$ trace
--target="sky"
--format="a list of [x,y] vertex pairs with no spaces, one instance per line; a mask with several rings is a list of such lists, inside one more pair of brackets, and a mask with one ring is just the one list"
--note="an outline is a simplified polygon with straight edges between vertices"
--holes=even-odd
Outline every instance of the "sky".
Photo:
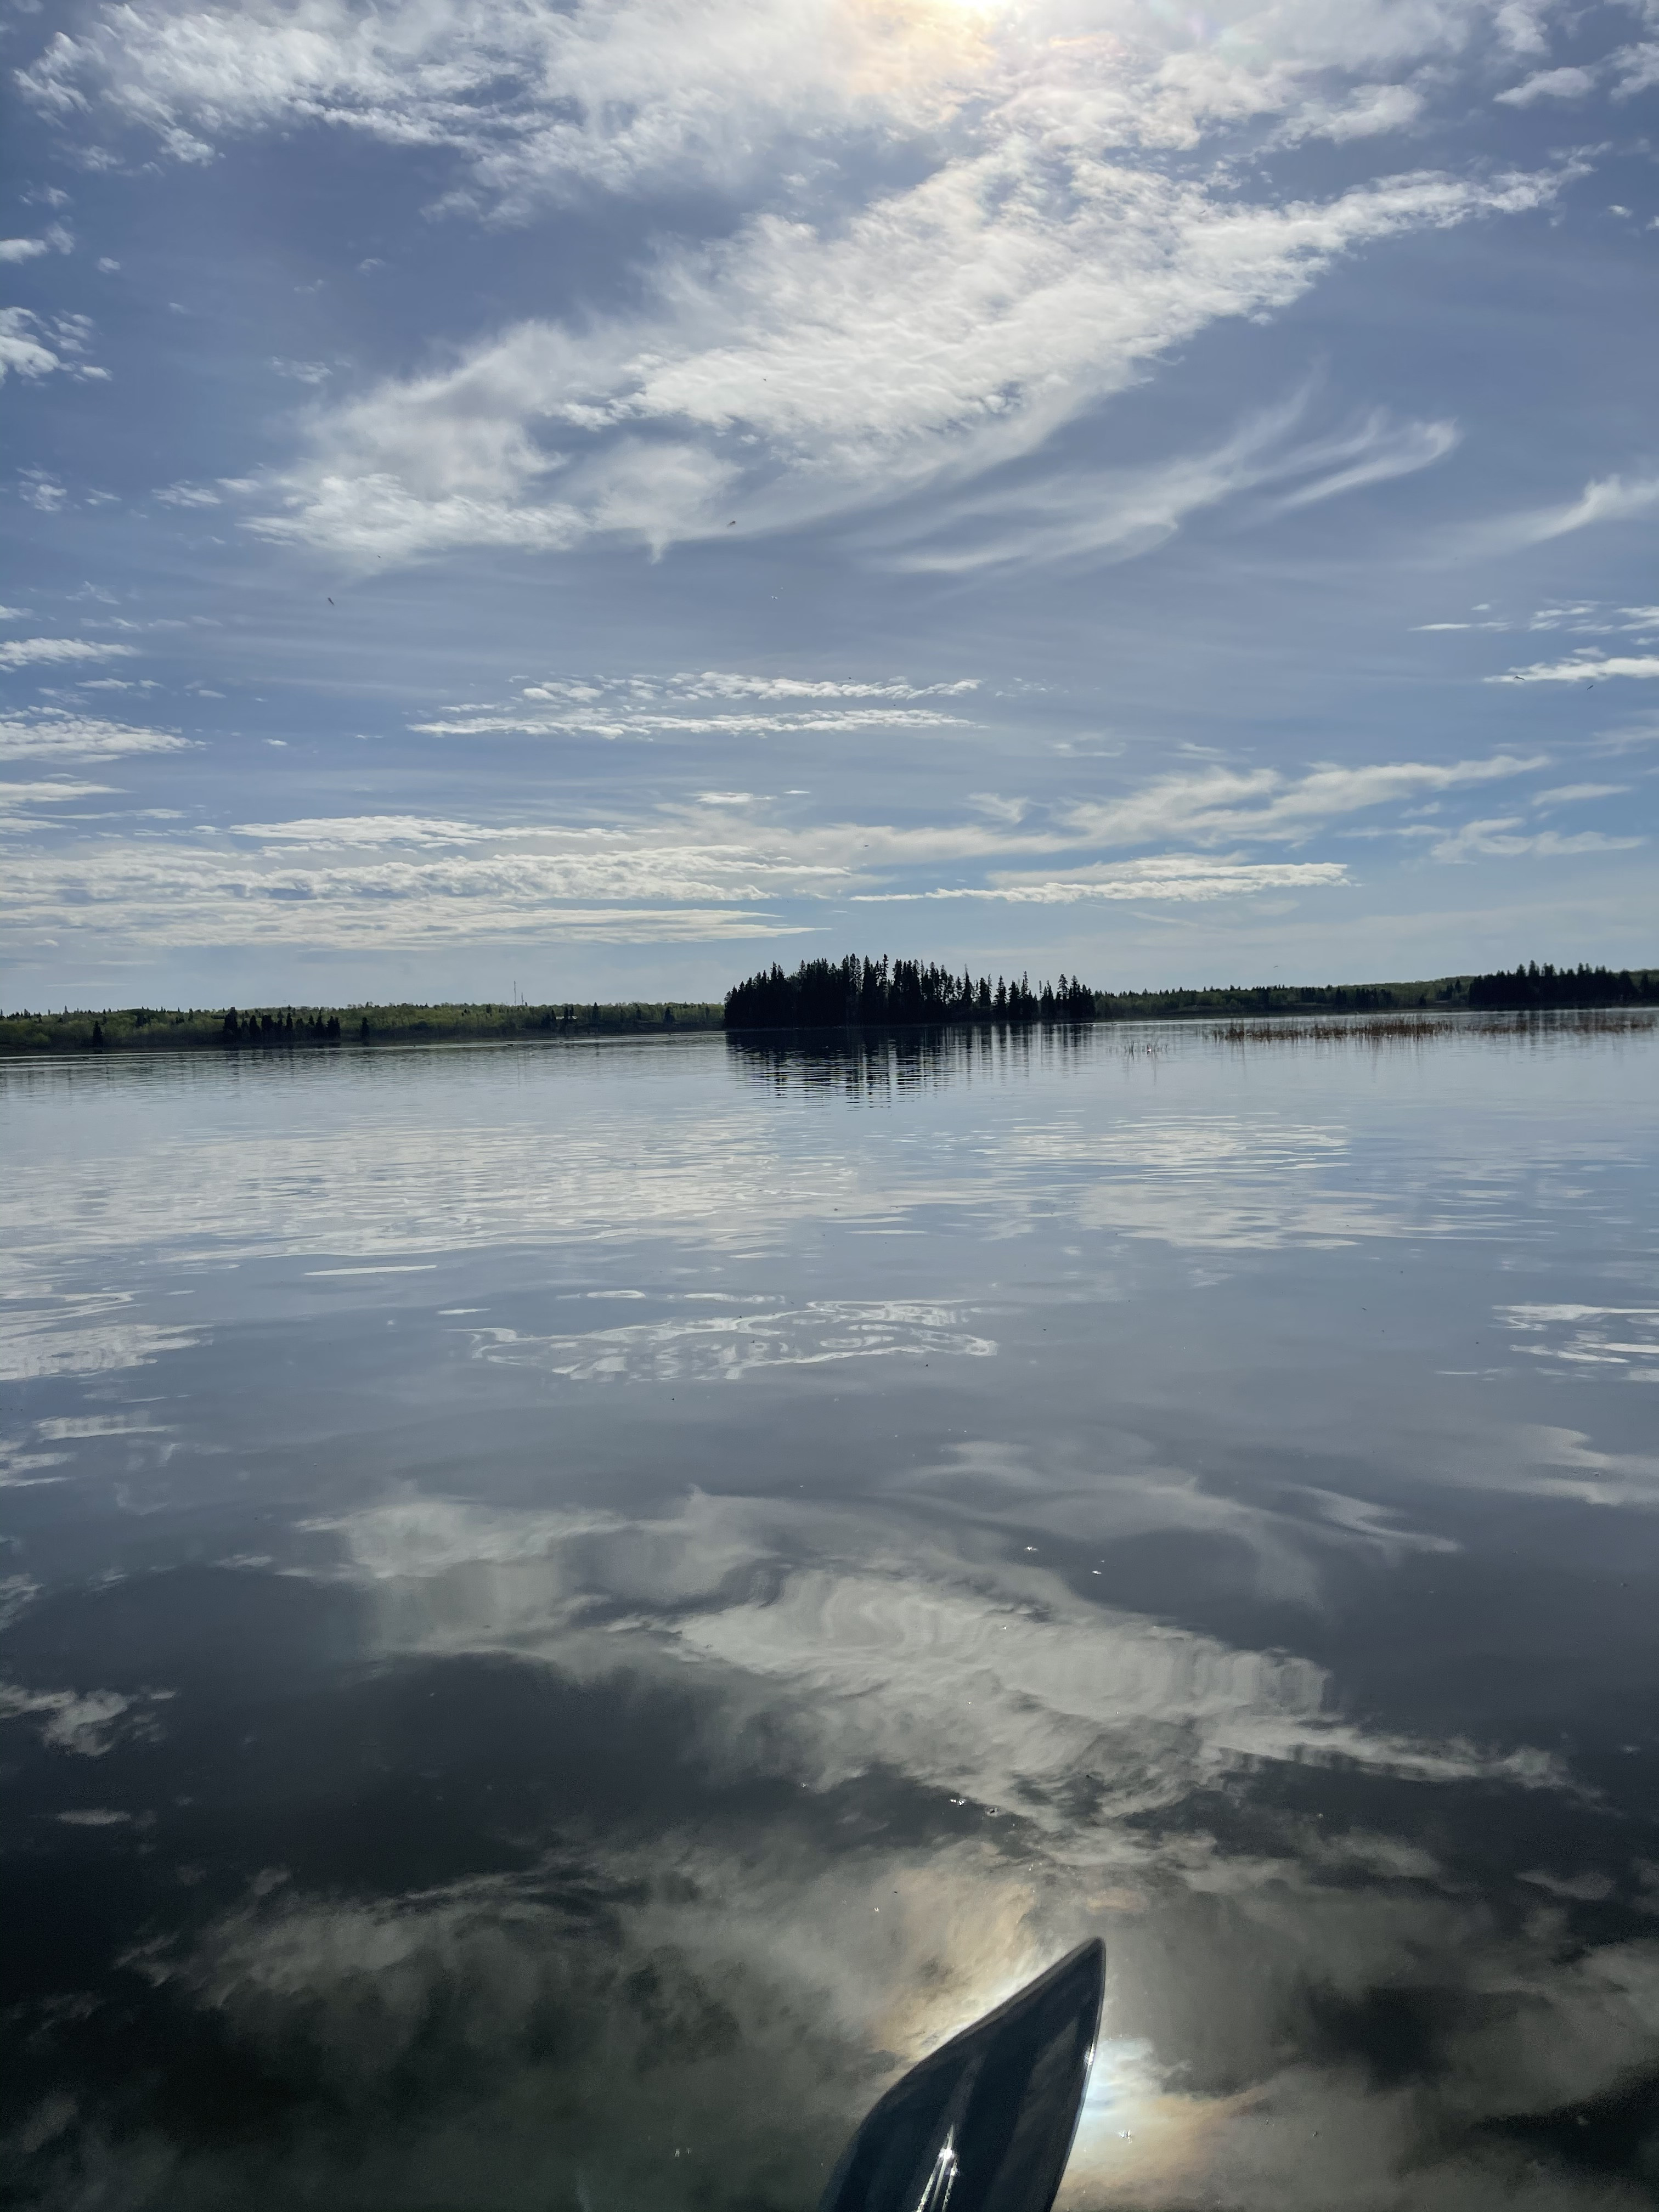
[[0,347],[9,434],[0,468],[0,794],[7,1006],[709,996],[771,960],[884,951],[1097,986],[1402,979],[1536,960],[1659,962],[1652,830],[1659,749],[1659,1],[1427,0],[412,0],[9,5]]

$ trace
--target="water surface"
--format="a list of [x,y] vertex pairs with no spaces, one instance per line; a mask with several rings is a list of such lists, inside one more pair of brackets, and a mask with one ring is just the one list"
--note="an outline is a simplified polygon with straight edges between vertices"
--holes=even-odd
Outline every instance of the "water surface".
[[6,2155],[21,2201],[57,2208],[810,2208],[846,2133],[896,2069],[1091,1932],[1109,1946],[1105,2034],[1063,2206],[1613,2208],[1659,2191],[1659,1320],[1655,1030],[1571,1018],[1401,1044],[1223,1044],[1204,1026],[744,1049],[723,1041],[13,1064],[0,1073],[8,1144],[5,1458]]

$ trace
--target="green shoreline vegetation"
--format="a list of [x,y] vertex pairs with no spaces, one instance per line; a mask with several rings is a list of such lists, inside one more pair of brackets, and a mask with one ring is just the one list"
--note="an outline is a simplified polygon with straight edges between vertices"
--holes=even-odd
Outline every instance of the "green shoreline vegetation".
[[216,1009],[112,1008],[0,1015],[0,1057],[114,1051],[324,1049],[439,1042],[579,1042],[635,1036],[818,1028],[901,1028],[985,1023],[1019,1026],[1097,1021],[1180,1020],[1208,1016],[1271,1023],[1289,1018],[1415,1015],[1450,1012],[1659,1008],[1659,969],[1559,968],[1534,963],[1511,971],[1375,984],[1233,986],[1117,992],[1097,990],[1062,975],[1056,985],[961,974],[930,963],[849,958],[803,962],[792,975],[777,965],[732,988],[724,1001],[379,1004]]
[[359,1004],[346,1006],[286,1006],[253,1009],[166,1009],[149,1007],[19,1013],[0,1017],[0,1055],[117,1050],[317,1048],[434,1042],[529,1042],[718,1030],[724,1025],[719,1002],[634,1002]]

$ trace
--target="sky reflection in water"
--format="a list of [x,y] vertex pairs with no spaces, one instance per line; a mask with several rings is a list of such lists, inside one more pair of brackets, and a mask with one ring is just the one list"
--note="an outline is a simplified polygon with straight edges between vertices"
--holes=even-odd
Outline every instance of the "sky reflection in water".
[[26,2202],[102,2207],[810,2205],[843,2136],[894,2070],[1088,1932],[1109,1944],[1107,2032],[1064,2203],[1575,2208],[1646,2203],[1659,2183],[1659,1745],[1654,1031],[1567,1024],[1413,1047],[1220,1047],[1200,1030],[795,1052],[695,1040],[617,1047],[11,1066],[0,1074],[10,1137],[5,1381],[9,2160]]

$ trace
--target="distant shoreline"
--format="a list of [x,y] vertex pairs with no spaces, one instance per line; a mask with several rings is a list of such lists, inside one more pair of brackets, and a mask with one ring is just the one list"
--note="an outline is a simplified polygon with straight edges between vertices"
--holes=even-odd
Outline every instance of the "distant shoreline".
[[[118,1052],[329,1050],[440,1042],[586,1042],[644,1036],[726,1034],[758,1036],[789,1034],[789,1025],[729,1024],[722,1001],[634,1001],[621,1002],[378,1004],[210,1009],[106,1008],[0,1015],[0,1058]],[[1547,969],[1382,983],[1236,986],[1090,994],[1092,1011],[1068,1011],[1065,1022],[1176,1021],[1211,1017],[1255,1023],[1364,1016],[1371,1019],[1451,1013],[1659,1009],[1659,969],[1555,970]],[[994,1015],[983,1026],[1053,1026],[1042,1017],[1008,1024]],[[937,1026],[925,1020],[869,1024],[882,1030]]]

